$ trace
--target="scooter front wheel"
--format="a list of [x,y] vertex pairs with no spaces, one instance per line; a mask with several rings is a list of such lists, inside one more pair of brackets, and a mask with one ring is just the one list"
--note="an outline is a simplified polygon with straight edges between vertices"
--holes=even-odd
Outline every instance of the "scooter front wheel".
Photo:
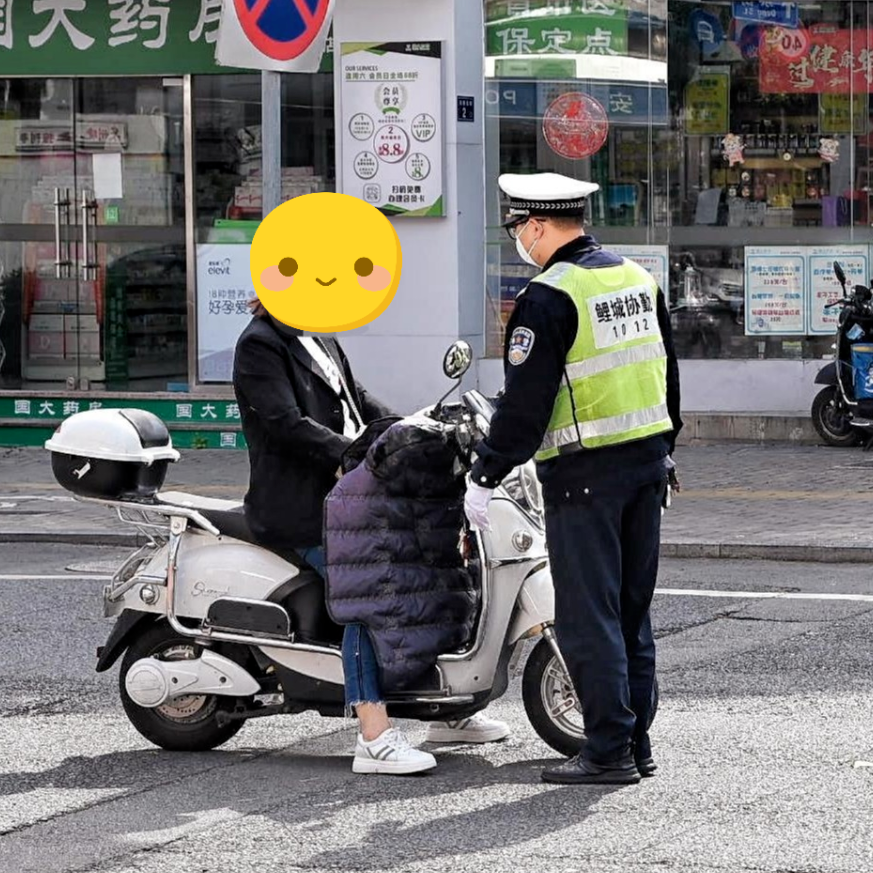
[[221,745],[237,734],[244,724],[242,719],[219,725],[216,717],[219,710],[233,709],[236,699],[214,695],[190,695],[173,699],[155,709],[139,706],[128,695],[125,684],[127,673],[136,661],[149,657],[161,660],[175,660],[194,659],[202,653],[202,647],[195,645],[193,641],[175,632],[166,621],[158,621],[132,642],[122,661],[119,676],[119,687],[123,706],[131,723],[141,735],[154,744],[169,751],[208,751]]
[[838,447],[852,447],[858,445],[861,440],[857,429],[852,427],[850,419],[845,410],[840,408],[838,402],[838,392],[836,386],[827,386],[819,392],[814,399],[811,412],[813,426],[818,434],[827,445]]
[[[573,685],[546,639],[542,638],[535,646],[526,663],[522,683],[522,696],[528,718],[540,738],[559,754],[569,757],[576,755],[582,748],[585,742],[585,731],[582,713]],[[658,682],[656,676],[653,689],[652,706],[649,723],[653,720],[657,711],[659,698]]]

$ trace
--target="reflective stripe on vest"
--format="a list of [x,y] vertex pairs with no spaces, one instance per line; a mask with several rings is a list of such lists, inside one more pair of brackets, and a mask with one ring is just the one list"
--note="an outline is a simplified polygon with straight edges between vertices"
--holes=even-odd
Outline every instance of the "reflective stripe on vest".
[[629,442],[672,430],[672,424],[666,404],[666,352],[657,319],[656,304],[657,286],[651,276],[634,262],[623,259],[621,265],[588,269],[564,261],[534,279],[568,295],[576,308],[578,320],[577,336],[566,358],[564,380],[557,394],[550,423],[536,458],[543,460],[565,452]]
[[576,444],[583,440],[623,433],[627,431],[659,424],[669,415],[666,403],[650,409],[578,424],[556,430],[548,433],[544,439],[542,449],[559,449],[564,446]]

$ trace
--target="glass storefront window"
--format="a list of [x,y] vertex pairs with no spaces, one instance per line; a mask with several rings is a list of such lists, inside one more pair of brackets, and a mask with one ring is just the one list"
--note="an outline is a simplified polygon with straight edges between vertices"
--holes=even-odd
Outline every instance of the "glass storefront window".
[[[193,84],[196,194],[198,381],[219,384],[231,382],[233,354],[237,338],[250,319],[249,299],[252,295],[249,268],[249,246],[263,215],[261,75],[212,75],[195,77]],[[335,191],[334,119],[333,82],[330,71],[313,74],[282,74],[281,81],[281,201],[321,191]]]
[[[670,60],[670,78],[673,115],[684,138],[679,169],[679,194],[673,205],[674,222],[678,225],[780,228],[795,228],[800,238],[807,228],[869,225],[865,189],[869,167],[869,71],[858,76],[857,67],[869,53],[866,2],[827,2],[799,5],[802,27],[773,27],[730,17],[730,7],[700,8],[700,4],[678,0],[670,4],[670,30],[691,38],[675,40]],[[699,41],[709,33],[719,42]]]
[[[605,241],[645,245],[653,228],[665,227],[669,220],[669,140],[667,78],[666,3],[662,0],[580,0],[571,3],[543,0],[485,0],[486,38],[486,172],[488,221],[486,351],[490,357],[502,354],[504,327],[516,295],[535,272],[522,262],[500,226],[502,215],[497,179],[500,173],[550,171],[600,183],[601,190],[591,198],[587,223]],[[565,116],[582,118],[567,122]]]
[[[853,281],[867,281],[873,273],[873,213],[870,208],[873,173],[873,21],[873,4],[866,0],[755,4],[641,0],[485,0],[487,79],[486,159],[488,186],[488,355],[501,355],[504,325],[515,296],[535,271],[521,263],[495,226],[500,216],[499,173],[550,170],[600,183],[601,191],[591,199],[587,226],[602,243],[644,263],[657,277],[669,299],[680,357],[707,358],[819,358],[829,350],[833,325],[821,307],[840,293],[828,270],[834,258],[853,266]],[[557,155],[543,132],[551,100],[568,93],[593,96],[606,110],[609,129],[601,147],[587,157]]]
[[[832,259],[850,260],[859,264],[858,282],[869,278],[870,230],[869,197],[873,36],[869,2],[776,3],[771,11],[782,20],[764,22],[733,17],[733,5],[704,6],[684,0],[670,0],[669,23],[673,49],[669,59],[671,114],[678,137],[672,205],[670,293],[677,344],[682,357],[727,358],[820,358],[834,341],[820,311],[823,301],[840,295],[829,273]],[[761,18],[752,4],[749,19]]]
[[142,391],[166,390],[169,383],[187,381],[187,308],[186,304],[183,97],[182,78],[155,77],[103,78],[0,78],[0,310],[0,388],[41,390],[91,388]]
[[197,242],[209,242],[213,237],[212,230],[229,221],[246,220],[261,221],[261,76],[256,74],[246,75],[228,74],[194,76],[193,81],[193,120],[195,135],[195,191]]
[[[222,237],[214,232],[216,228],[239,227],[238,222],[252,222],[251,232],[263,217],[261,172],[262,168],[261,75],[197,75],[193,87],[195,146],[196,210],[197,242],[207,242]],[[287,74],[281,77],[282,123],[282,201],[315,191],[335,191],[335,169],[333,127],[333,86],[331,73]]]

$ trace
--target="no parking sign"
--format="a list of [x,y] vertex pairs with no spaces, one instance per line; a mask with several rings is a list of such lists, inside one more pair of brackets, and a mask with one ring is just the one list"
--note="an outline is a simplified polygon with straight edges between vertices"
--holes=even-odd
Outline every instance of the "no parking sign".
[[334,0],[223,0],[222,14],[217,43],[215,59],[219,65],[286,72],[318,72],[332,17]]

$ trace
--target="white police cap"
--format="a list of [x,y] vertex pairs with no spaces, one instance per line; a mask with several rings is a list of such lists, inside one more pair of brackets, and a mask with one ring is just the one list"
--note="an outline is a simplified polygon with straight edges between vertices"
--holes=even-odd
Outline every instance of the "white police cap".
[[533,215],[576,216],[584,214],[586,199],[600,189],[600,184],[577,180],[560,174],[547,172],[528,174],[501,174],[498,179],[498,186],[510,197],[509,210],[510,219],[507,224],[513,223],[518,217]]

